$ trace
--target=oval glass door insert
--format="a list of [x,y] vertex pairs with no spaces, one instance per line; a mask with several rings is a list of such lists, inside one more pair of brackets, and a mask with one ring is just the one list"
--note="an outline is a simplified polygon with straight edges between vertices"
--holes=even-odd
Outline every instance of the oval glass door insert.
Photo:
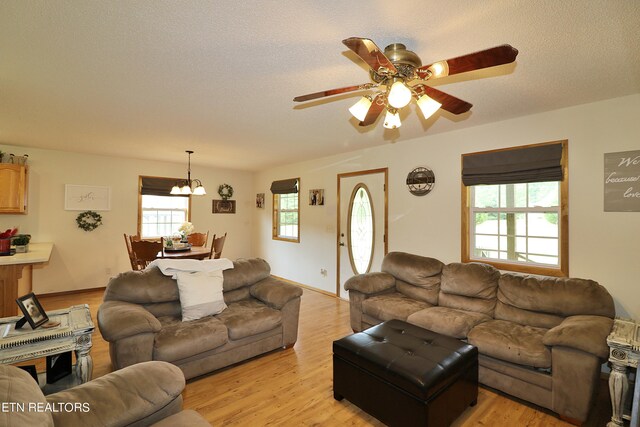
[[372,203],[369,191],[365,184],[361,183],[356,185],[351,195],[350,206],[348,216],[348,240],[349,256],[353,270],[355,274],[362,274],[370,271],[374,250],[374,215]]

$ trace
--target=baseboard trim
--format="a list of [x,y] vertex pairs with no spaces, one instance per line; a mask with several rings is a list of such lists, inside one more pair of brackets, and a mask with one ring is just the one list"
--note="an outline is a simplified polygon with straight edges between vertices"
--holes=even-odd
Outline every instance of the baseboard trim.
[[337,298],[337,294],[333,293],[306,285],[305,285],[301,283],[284,278],[280,277],[281,276],[271,275],[274,277],[285,282],[305,289],[316,292],[335,298]]
[[42,294],[38,294],[38,296],[45,297],[56,297],[63,296],[71,294],[77,294],[93,292],[101,290],[103,291],[107,288],[104,286],[101,287],[89,288],[74,290],[65,291],[49,293]]

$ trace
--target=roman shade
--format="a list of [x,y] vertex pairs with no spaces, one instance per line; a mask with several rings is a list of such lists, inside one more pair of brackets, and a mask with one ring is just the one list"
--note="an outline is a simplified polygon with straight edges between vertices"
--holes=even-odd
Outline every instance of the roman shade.
[[276,181],[273,182],[270,189],[273,194],[281,194],[298,193],[298,178],[293,178],[295,179],[291,179]]
[[171,188],[181,180],[174,178],[152,177],[145,176],[141,176],[141,194],[144,195],[167,196],[175,196],[170,194]]
[[540,145],[499,151],[475,153],[463,155],[462,162],[462,181],[465,186],[488,184],[528,183],[532,182],[559,181],[563,180],[562,155],[562,143]]

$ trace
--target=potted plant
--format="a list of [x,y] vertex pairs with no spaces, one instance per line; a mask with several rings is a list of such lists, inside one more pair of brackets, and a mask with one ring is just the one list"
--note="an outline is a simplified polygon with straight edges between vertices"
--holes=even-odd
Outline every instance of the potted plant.
[[16,249],[16,253],[24,253],[28,252],[28,245],[30,241],[31,235],[25,234],[16,234],[12,239],[12,244],[15,245]]

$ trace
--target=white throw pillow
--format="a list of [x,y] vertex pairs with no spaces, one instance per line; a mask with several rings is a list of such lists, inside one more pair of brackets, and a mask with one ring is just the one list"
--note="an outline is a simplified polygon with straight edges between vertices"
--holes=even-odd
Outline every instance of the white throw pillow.
[[182,322],[196,320],[211,315],[220,313],[227,308],[223,298],[223,274],[221,270],[210,272],[177,272],[177,280],[182,311]]

